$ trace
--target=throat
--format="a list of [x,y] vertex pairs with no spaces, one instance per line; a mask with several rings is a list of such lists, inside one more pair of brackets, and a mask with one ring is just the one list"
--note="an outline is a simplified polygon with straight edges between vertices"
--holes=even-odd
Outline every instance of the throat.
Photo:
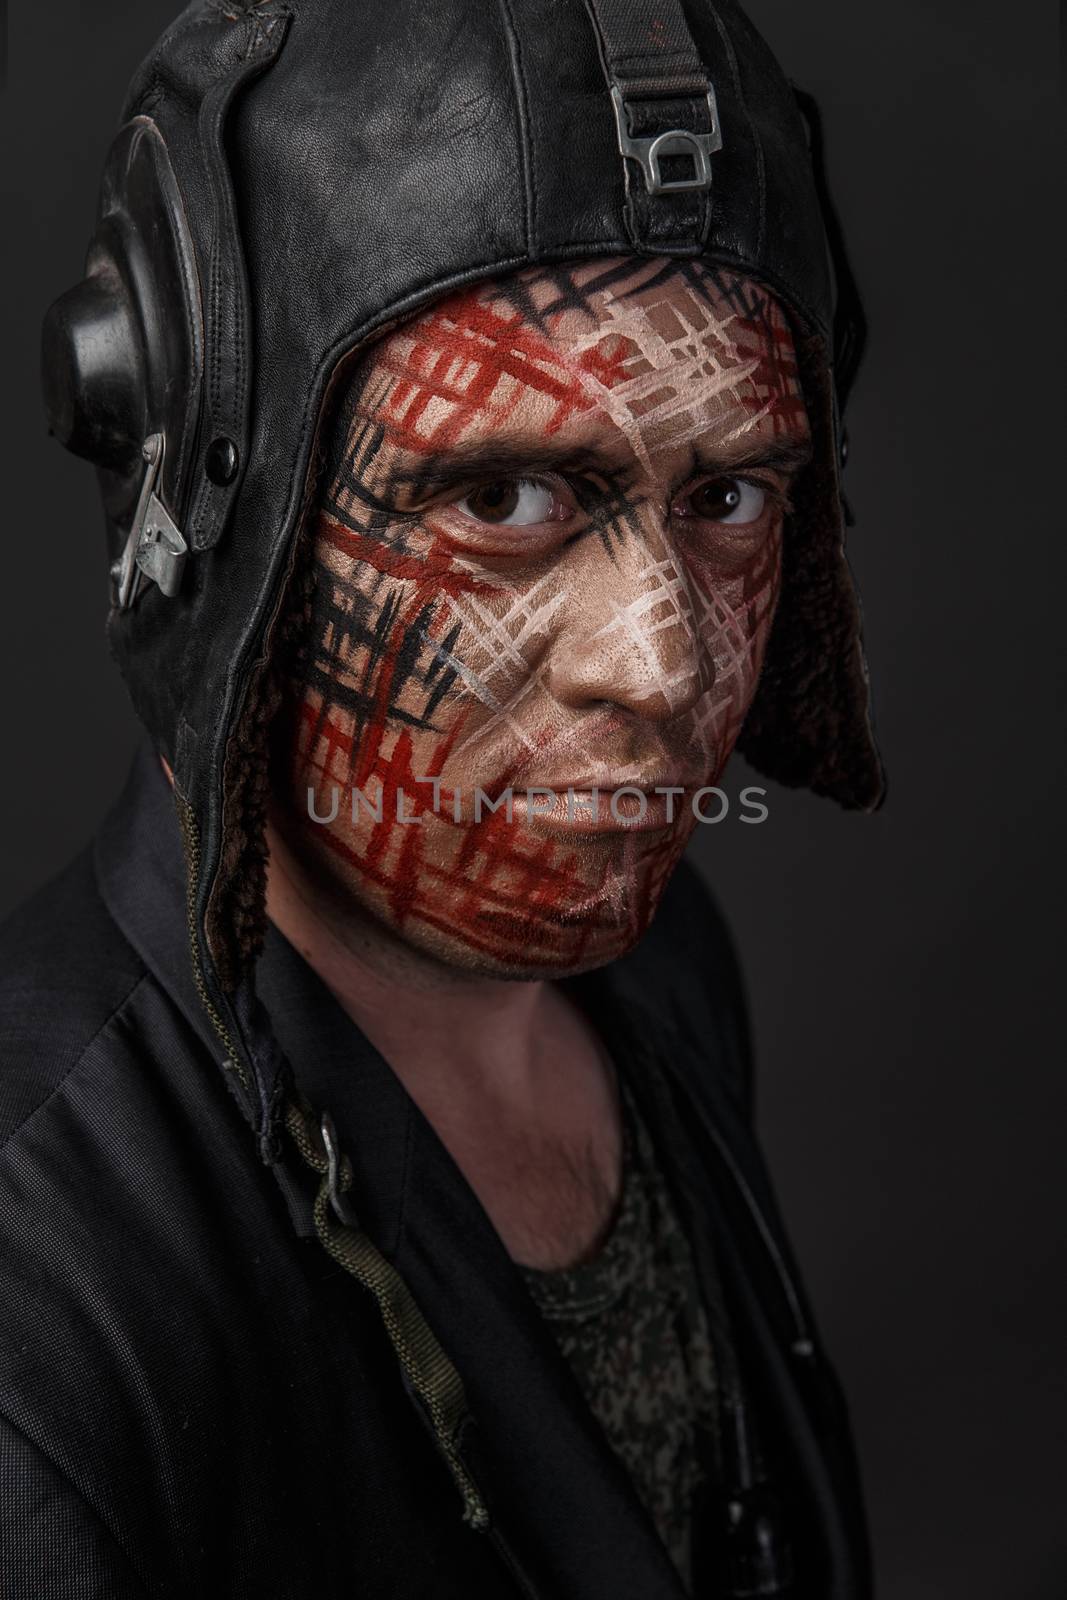
[[578,1144],[524,1136],[511,1146],[501,1146],[457,1161],[513,1260],[519,1265],[541,1271],[555,1271],[580,1265],[596,1255],[610,1232],[619,1207],[623,1183],[621,1143],[610,1120]]

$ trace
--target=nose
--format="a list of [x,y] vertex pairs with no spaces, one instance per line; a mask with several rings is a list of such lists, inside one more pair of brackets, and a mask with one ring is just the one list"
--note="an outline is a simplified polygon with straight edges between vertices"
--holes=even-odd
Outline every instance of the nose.
[[572,709],[607,701],[648,720],[667,721],[685,713],[714,683],[714,659],[702,639],[684,566],[658,528],[631,535],[607,548],[596,538],[577,542],[562,577],[570,590],[563,612],[564,622],[554,641],[545,681],[556,700]]

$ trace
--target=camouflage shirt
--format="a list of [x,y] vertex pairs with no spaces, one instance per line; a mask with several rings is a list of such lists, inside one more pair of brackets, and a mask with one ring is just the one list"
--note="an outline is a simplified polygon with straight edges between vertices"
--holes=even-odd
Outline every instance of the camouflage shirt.
[[623,1187],[619,1206],[608,1237],[593,1258],[567,1269],[549,1271],[521,1268],[526,1284],[574,1372],[612,1448],[623,1461],[685,1585],[691,1591],[692,1510],[696,1491],[708,1474],[709,1444],[716,1431],[716,1372],[707,1318],[701,1302],[689,1248],[666,1186],[649,1135],[624,1084],[620,1082],[624,1121]]

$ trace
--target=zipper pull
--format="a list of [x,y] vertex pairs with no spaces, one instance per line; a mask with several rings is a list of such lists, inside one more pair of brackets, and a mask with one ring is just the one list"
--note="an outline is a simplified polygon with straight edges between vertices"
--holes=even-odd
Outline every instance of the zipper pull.
[[791,1548],[778,1498],[769,1484],[762,1483],[730,1494],[725,1503],[725,1527],[721,1563],[721,1580],[724,1593],[732,1600],[784,1600],[793,1593],[793,1564]]

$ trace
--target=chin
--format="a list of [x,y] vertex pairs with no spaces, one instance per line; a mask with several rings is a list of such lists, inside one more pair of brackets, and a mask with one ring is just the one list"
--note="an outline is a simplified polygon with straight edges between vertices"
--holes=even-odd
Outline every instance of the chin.
[[468,835],[470,850],[459,848],[464,839],[449,827],[426,838],[441,848],[420,850],[417,871],[385,870],[362,839],[357,849],[341,831],[328,827],[305,839],[303,858],[316,860],[320,886],[330,891],[337,916],[367,919],[384,934],[401,962],[404,946],[449,968],[476,975],[525,981],[569,977],[600,967],[632,951],[647,929],[693,828],[687,818],[668,833],[606,834],[561,842],[529,829],[511,836],[522,846],[501,859]]
[[415,902],[402,922],[395,919],[387,902],[365,885],[350,884],[350,891],[358,897],[360,915],[369,915],[386,930],[391,939],[451,969],[478,976],[517,981],[553,980],[577,976],[605,965],[629,953],[639,943],[651,922],[670,873],[662,870],[649,880],[617,884],[613,896],[592,895],[583,903],[565,908],[539,908],[534,901],[521,913],[468,899],[461,922],[453,908]]
[[445,966],[476,976],[513,981],[555,980],[574,977],[606,965],[630,952],[641,941],[652,915],[645,920],[610,930],[596,929],[576,944],[573,924],[561,929],[558,949],[553,950],[542,945],[535,961],[516,949],[496,952],[463,939],[443,937],[428,930],[392,929],[394,936]]

